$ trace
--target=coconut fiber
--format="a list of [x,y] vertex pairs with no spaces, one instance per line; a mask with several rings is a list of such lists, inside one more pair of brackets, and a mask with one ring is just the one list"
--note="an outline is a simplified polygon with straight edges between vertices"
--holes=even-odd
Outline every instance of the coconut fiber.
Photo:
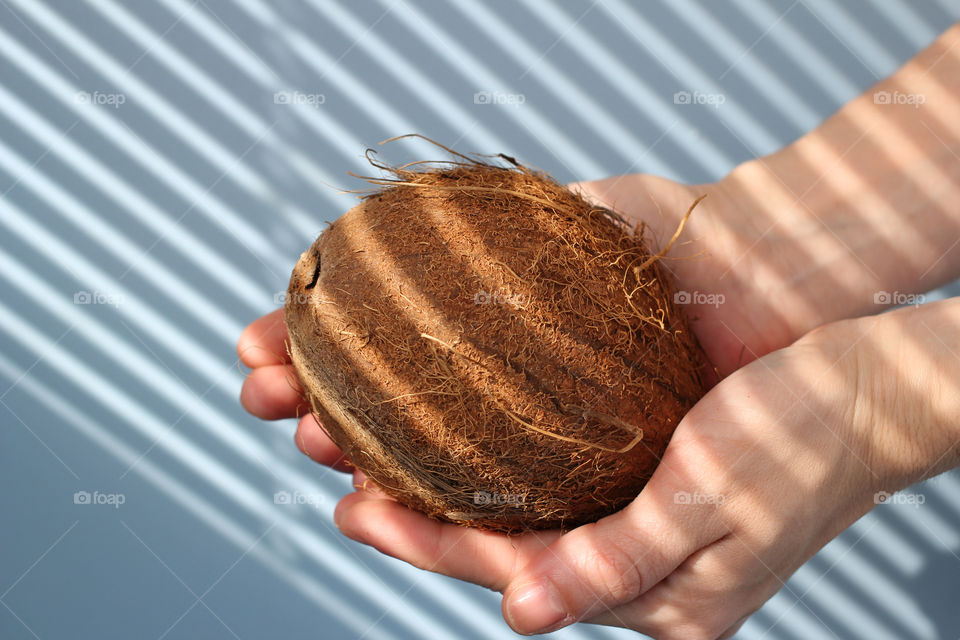
[[457,161],[386,167],[383,178],[367,178],[374,186],[356,206],[329,226],[300,258],[290,280],[285,311],[291,357],[304,392],[324,430],[350,460],[386,493],[412,508],[442,520],[501,531],[571,527],[597,519],[626,505],[648,481],[681,417],[703,395],[700,350],[682,311],[673,304],[673,290],[660,262],[666,250],[653,254],[643,226],[630,227],[616,212],[592,204],[545,175],[501,155],[498,161],[455,154]]

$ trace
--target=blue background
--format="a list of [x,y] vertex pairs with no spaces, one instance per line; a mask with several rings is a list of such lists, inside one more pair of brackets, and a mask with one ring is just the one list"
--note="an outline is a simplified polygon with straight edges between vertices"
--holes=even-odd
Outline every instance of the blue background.
[[[276,306],[298,254],[355,199],[337,190],[359,186],[346,171],[366,172],[364,149],[394,135],[419,132],[464,151],[506,152],[567,182],[641,170],[692,183],[718,179],[739,162],[787,145],[914,55],[960,17],[960,4],[946,0],[586,2],[159,0],[153,2],[0,0],[0,513],[0,638],[509,638],[496,594],[412,568],[341,537],[332,525],[332,508],[350,484],[307,460],[292,445],[293,422],[263,423],[244,413],[236,401],[243,378],[233,346],[244,324]],[[956,638],[960,633],[960,477],[954,472],[909,490],[925,499],[923,507],[884,504],[817,554],[743,629],[737,638]],[[440,157],[433,147],[405,140],[381,151],[387,160]],[[626,631],[581,626],[555,634],[569,639],[635,637]],[[723,95],[722,106],[674,104],[680,91]],[[74,494],[122,494],[124,504],[74,504]],[[276,505],[274,494],[306,495],[314,504]]]

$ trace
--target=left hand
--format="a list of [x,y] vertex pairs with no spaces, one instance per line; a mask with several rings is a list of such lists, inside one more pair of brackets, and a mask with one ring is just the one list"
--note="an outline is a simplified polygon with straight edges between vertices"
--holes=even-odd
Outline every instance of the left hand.
[[[736,371],[713,388],[681,421],[655,474],[638,497],[624,510],[561,535],[558,531],[530,532],[512,537],[438,522],[404,507],[379,492],[361,490],[342,499],[334,517],[343,534],[414,565],[504,592],[504,618],[519,633],[547,632],[580,620],[627,627],[661,639],[726,639],[777,590],[800,565],[874,505],[877,491],[893,492],[927,475],[960,464],[956,450],[957,362],[944,357],[945,327],[960,327],[960,304],[952,301],[827,326]],[[895,363],[909,363],[910,375],[890,375]]]

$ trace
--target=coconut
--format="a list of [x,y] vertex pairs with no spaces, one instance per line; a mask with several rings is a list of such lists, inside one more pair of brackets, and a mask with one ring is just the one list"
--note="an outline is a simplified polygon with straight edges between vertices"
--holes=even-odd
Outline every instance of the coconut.
[[656,467],[679,420],[704,393],[701,352],[660,262],[681,229],[660,252],[652,253],[644,225],[631,226],[615,211],[592,204],[548,176],[500,155],[500,161],[457,155],[457,161],[388,167],[360,203],[329,226],[301,256],[290,278],[285,311],[291,357],[305,396],[326,433],[350,461],[386,493],[409,507],[441,520],[500,531],[573,527],[621,509],[640,492]]

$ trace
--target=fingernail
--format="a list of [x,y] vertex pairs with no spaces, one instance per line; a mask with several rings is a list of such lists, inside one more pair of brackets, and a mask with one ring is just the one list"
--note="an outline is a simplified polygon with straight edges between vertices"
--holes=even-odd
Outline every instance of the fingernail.
[[341,528],[342,514],[342,506],[338,503],[334,511],[333,515],[333,519],[335,526],[339,529]]
[[549,580],[541,580],[525,586],[513,592],[510,596],[506,604],[505,610],[510,626],[518,632],[527,634],[546,633],[556,630],[571,623],[573,619],[566,612],[562,601],[556,589]]

